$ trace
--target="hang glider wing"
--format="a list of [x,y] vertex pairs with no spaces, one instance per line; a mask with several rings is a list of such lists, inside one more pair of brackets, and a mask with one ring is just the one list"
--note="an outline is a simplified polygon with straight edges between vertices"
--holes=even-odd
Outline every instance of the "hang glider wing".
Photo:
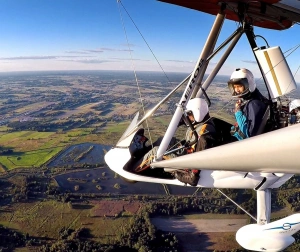
[[200,11],[214,15],[217,15],[220,11],[222,4],[225,9],[226,18],[235,21],[239,21],[238,14],[244,13],[246,18],[255,26],[272,29],[278,30],[282,30],[286,29],[290,27],[295,23],[300,21],[300,1],[290,0],[265,0],[263,1],[259,0],[255,1],[243,0],[159,0],[159,1],[177,5]]
[[234,171],[254,172],[277,173],[291,173],[300,174],[299,160],[300,140],[300,124],[271,132],[247,139],[198,152],[171,159],[152,163],[151,168],[162,167],[172,169],[190,169],[211,170]]

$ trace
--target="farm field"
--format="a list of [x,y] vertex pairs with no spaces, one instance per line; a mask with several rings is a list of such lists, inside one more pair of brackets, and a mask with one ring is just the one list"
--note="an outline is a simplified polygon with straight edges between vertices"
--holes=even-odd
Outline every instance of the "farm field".
[[[77,130],[73,130],[67,133],[40,132],[32,131],[24,131],[8,133],[6,132],[0,131],[0,146],[4,146],[8,149],[10,149],[14,152],[3,155],[0,156],[0,162],[5,170],[11,170],[17,168],[31,168],[40,167],[61,151],[68,147],[68,146],[76,144],[77,141],[81,142],[79,139],[80,137],[85,138],[85,136],[90,134],[88,129],[81,129]],[[97,138],[95,135],[91,137],[93,142],[97,142]]]
[[[171,91],[185,76],[184,74],[174,75],[166,82],[161,75],[145,73],[139,80],[142,88],[142,99],[138,94],[132,76],[127,73],[105,72],[92,71],[81,73],[39,73],[35,75],[4,77],[0,80],[0,109],[2,113],[0,119],[0,224],[15,232],[19,232],[41,242],[52,242],[61,239],[61,230],[65,228],[75,230],[83,228],[89,230],[88,240],[112,244],[119,231],[122,231],[145,204],[149,195],[153,196],[157,201],[152,210],[157,210],[162,203],[158,200],[166,201],[168,205],[163,205],[159,222],[167,226],[184,226],[178,220],[178,216],[187,225],[187,230],[174,230],[185,251],[204,251],[241,249],[235,240],[235,232],[238,227],[250,221],[243,215],[232,214],[239,213],[234,206],[228,206],[227,201],[209,189],[197,190],[192,187],[186,187],[144,183],[128,183],[106,166],[104,160],[105,153],[116,144],[138,111],[143,117],[143,109],[139,101],[143,100],[145,112],[151,108]],[[230,123],[234,122],[232,107],[234,102],[230,96],[226,82],[227,77],[219,76],[214,81],[214,87],[206,92],[212,103],[209,115],[221,118]],[[159,108],[143,125],[149,143],[164,135],[181,95],[180,91]],[[291,214],[299,209],[299,179],[295,176],[280,193],[274,189],[275,198],[273,218],[279,218]],[[191,204],[191,214],[180,214],[182,205],[171,208],[175,202],[182,200],[185,206],[203,196],[203,205]],[[244,194],[240,194],[237,200],[246,204],[246,209],[251,208],[253,213],[255,197],[244,203]],[[184,139],[186,126],[179,126],[175,135],[177,139]],[[14,249],[18,252],[35,251],[38,245]],[[227,214],[216,214],[223,206],[227,208]],[[209,227],[223,226],[223,231],[209,229]],[[212,195],[217,197],[210,202]],[[235,192],[228,191],[235,197]],[[146,128],[148,124],[150,134]]]
[[[75,72],[69,74],[50,72],[33,73],[32,75],[23,75],[3,76],[0,82],[0,87],[4,88],[7,92],[1,95],[0,108],[2,112],[0,119],[0,146],[12,151],[14,153],[4,153],[0,157],[0,172],[12,170],[18,168],[36,168],[42,166],[53,157],[69,146],[84,143],[104,144],[112,146],[116,143],[130,123],[133,116],[139,111],[142,118],[143,112],[137,93],[136,86],[132,79],[131,73],[125,72],[109,72],[101,71]],[[145,112],[155,105],[184,78],[186,74],[171,74],[168,81],[160,73],[139,73],[142,91]],[[150,129],[151,136],[145,131],[148,138],[154,141],[165,132],[175,108],[175,104],[180,98],[180,93],[184,88],[180,88],[178,92],[157,110],[154,117],[148,119],[147,123]],[[229,97],[220,80],[211,95],[216,102],[216,107],[211,109],[217,114],[223,115],[227,108],[222,109],[221,104]],[[179,129],[176,136],[183,138],[184,129]],[[10,89],[5,89],[9,84]]]
[[[52,201],[31,202],[25,203],[18,203],[8,207],[1,207],[1,211],[5,213],[0,215],[0,225],[4,225],[17,231],[28,233],[30,237],[36,237],[42,239],[59,239],[59,231],[64,227],[75,229],[82,227],[90,229],[91,239],[99,242],[108,243],[113,243],[115,237],[121,229],[129,223],[131,216],[141,209],[144,204],[133,201],[121,201],[101,200],[97,201],[93,200],[85,204],[71,204]],[[185,251],[193,251],[190,249],[205,248],[207,252],[217,248],[240,248],[233,238],[233,234],[226,232],[217,233],[203,232],[186,232],[175,232],[182,241]],[[186,223],[189,223],[190,228],[195,225],[195,219],[186,218]],[[205,216],[198,215],[198,218],[204,219]],[[203,229],[205,226],[199,226]],[[159,224],[158,228],[162,228]],[[198,240],[191,241],[196,238]],[[163,230],[169,228],[165,227]],[[228,243],[230,239],[232,242]],[[155,225],[155,221],[152,223]]]
[[[117,201],[93,201],[86,204],[69,204],[48,200],[48,201],[21,203],[14,204],[11,206],[1,207],[0,224],[26,234],[27,233],[32,237],[55,239],[59,239],[59,231],[64,227],[74,229],[81,227],[88,228],[94,239],[103,242],[107,242],[107,239],[111,239],[118,233],[118,229],[125,225],[130,217],[138,211],[140,207],[140,203]],[[118,218],[115,216],[121,216]]]

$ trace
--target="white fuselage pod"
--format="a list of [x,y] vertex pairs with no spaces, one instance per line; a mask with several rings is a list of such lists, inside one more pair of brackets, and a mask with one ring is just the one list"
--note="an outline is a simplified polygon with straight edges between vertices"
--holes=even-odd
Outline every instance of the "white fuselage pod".
[[176,185],[186,185],[179,181],[168,173],[167,176],[162,176],[160,171],[172,172],[178,169],[201,169],[200,178],[197,185],[198,187],[217,188],[249,189],[262,190],[279,187],[292,177],[291,168],[295,169],[299,167],[297,160],[298,152],[300,148],[300,125],[296,125],[288,128],[278,130],[241,141],[236,142],[194,153],[172,158],[167,160],[155,162],[151,164],[155,169],[150,168],[145,172],[135,172],[135,166],[137,157],[134,158],[137,149],[142,150],[147,146],[136,145],[136,137],[145,130],[137,129],[128,135],[124,134],[135,127],[138,115],[137,115],[115,147],[106,153],[105,157],[105,161],[111,170],[128,180],[135,181]]
[[[202,170],[200,174],[200,178],[197,187],[216,188],[227,188],[240,189],[244,188],[253,189],[257,189],[276,188],[280,186],[286,182],[292,175],[290,174],[268,174],[256,172],[249,173],[243,172],[220,171],[220,170],[213,171],[209,170]],[[105,161],[111,170],[112,170],[121,176],[129,180],[134,181],[166,184],[183,186],[186,185],[176,179],[165,179],[163,178],[146,176],[141,173],[136,173],[125,170],[124,168],[131,158],[131,154],[129,148],[122,148],[116,147],[109,150],[105,156]]]
[[292,244],[296,240],[291,236],[295,233],[299,231],[300,227],[300,214],[295,214],[279,220],[264,225],[254,224],[247,225],[239,229],[236,234],[236,239],[239,244],[246,249],[256,251],[281,251]]

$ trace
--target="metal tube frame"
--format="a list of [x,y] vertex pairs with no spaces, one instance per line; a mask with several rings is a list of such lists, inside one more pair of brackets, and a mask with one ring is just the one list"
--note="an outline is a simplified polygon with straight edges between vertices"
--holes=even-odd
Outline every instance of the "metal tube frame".
[[[203,94],[203,90],[206,90],[209,86],[215,77],[226,60],[237,43],[242,35],[244,31],[242,27],[239,27],[230,38],[230,39],[228,42],[231,40],[232,40],[231,44],[229,46],[217,64],[213,70],[202,85],[197,94],[196,97],[201,97]],[[226,44],[223,45],[223,46],[224,47]]]
[[169,125],[158,149],[157,154],[155,161],[162,160],[164,154],[167,149],[170,142],[176,131],[178,125],[183,113],[182,108],[190,98],[195,89],[197,84],[200,87],[203,76],[207,67],[208,63],[206,59],[213,50],[225,19],[225,13],[219,13],[216,18],[201,54],[200,55],[194,70],[193,69],[192,75],[184,92],[179,103],[179,106],[177,107]]
[[[200,97],[203,93],[203,88],[206,90],[226,60],[243,33],[244,31],[242,27],[240,27],[214,51],[212,46],[215,46],[215,44],[219,35],[225,16],[219,13],[209,35],[207,41],[211,41],[212,44],[206,43],[200,56],[194,71],[193,70],[192,76],[176,110],[164,137],[158,149],[157,156],[155,161],[160,161],[165,153],[168,147],[169,143],[171,139],[174,135],[178,124],[180,120],[183,113],[184,105],[189,99],[196,91],[195,97]],[[213,71],[203,85],[201,85],[202,80],[206,69],[209,62],[214,56],[230,42],[232,42]],[[210,52],[210,53],[205,60],[202,55],[208,54],[206,53]],[[192,94],[188,93],[191,89]],[[192,83],[196,83],[194,87]]]
[[266,83],[266,78],[261,67],[259,62],[254,51],[258,48],[258,47],[254,39],[253,26],[252,26],[248,24],[244,24],[245,29],[244,27],[245,33],[246,35],[252,50],[256,61],[260,70],[262,76],[264,80],[265,85],[268,93],[269,99],[271,99],[270,92],[268,87]]

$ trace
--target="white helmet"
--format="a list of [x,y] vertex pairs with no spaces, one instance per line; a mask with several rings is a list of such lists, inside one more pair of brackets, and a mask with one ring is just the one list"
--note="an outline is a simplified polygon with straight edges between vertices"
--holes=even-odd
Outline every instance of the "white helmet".
[[208,113],[209,111],[207,102],[203,99],[199,98],[195,98],[190,100],[189,100],[186,107],[186,112],[192,112],[195,120],[197,122],[201,122]]
[[289,112],[293,111],[292,110],[300,107],[300,99],[296,99],[292,101],[289,105]]
[[[256,85],[252,72],[247,69],[243,68],[237,68],[232,74],[229,81],[228,82],[228,86],[232,96],[235,97],[241,97],[249,93],[250,90],[251,94],[256,89]],[[237,84],[245,86],[243,87],[245,88],[243,93],[241,94],[237,94],[234,90],[234,84]]]

